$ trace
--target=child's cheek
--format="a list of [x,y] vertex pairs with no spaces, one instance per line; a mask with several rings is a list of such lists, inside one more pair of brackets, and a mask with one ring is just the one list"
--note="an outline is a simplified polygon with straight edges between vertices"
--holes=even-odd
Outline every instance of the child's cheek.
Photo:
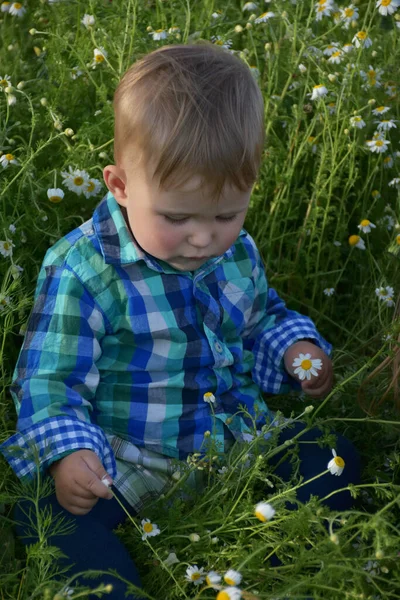
[[177,249],[180,245],[183,237],[179,231],[171,231],[171,226],[165,225],[161,226],[157,233],[157,241],[159,246],[164,252],[168,253],[172,252]]

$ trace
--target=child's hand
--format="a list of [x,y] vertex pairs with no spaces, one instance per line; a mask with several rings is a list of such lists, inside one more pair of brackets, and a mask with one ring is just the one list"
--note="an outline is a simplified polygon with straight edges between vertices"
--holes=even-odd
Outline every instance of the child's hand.
[[[88,513],[97,502],[99,498],[112,499],[112,493],[101,480],[104,476],[108,475],[98,457],[93,451],[84,449],[76,451],[66,456],[60,460],[50,465],[49,470],[55,481],[56,493],[57,500],[61,506],[73,514],[78,515],[84,515]],[[107,476],[108,481],[112,483],[111,477]]]
[[[299,341],[289,347],[284,356],[284,362],[286,371],[294,378],[300,381],[302,389],[307,395],[317,398],[324,397],[331,389],[333,385],[333,369],[331,360],[319,347],[311,342],[305,341]],[[311,355],[311,360],[316,359],[321,359],[321,368],[314,369],[317,375],[311,374],[311,379],[301,379],[301,373],[295,373],[296,368],[293,364],[300,354],[306,354]]]

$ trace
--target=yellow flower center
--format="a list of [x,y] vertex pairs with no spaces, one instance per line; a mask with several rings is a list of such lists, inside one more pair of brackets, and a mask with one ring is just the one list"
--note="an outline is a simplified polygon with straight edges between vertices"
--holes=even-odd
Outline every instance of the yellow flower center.
[[264,514],[263,514],[259,511],[255,511],[255,516],[262,522],[266,522],[267,520]]
[[54,195],[56,196],[51,196],[49,197],[49,201],[53,203],[58,203],[62,201],[62,197],[60,196]]
[[348,240],[350,245],[353,246],[354,246],[359,242],[360,238],[360,236],[356,235],[351,235]]
[[18,10],[22,7],[22,4],[20,3],[14,3],[14,8]]
[[201,573],[197,572],[193,572],[195,573],[192,573],[191,577],[192,581],[196,581],[201,578]]
[[267,14],[267,12],[263,13],[262,13],[259,18],[262,18],[266,16]]
[[367,37],[367,32],[363,31],[361,31],[356,34],[356,36],[361,40],[365,40]]
[[396,236],[396,242],[399,246],[400,245],[400,234]]
[[5,298],[1,298],[3,299],[0,299],[0,303],[1,305],[6,306],[7,303],[6,302]]
[[391,4],[392,0],[381,0],[381,6],[389,6]]
[[391,162],[392,158],[389,156],[390,157],[386,157],[383,162],[386,164]]
[[95,57],[95,61],[99,63],[103,62],[104,60],[104,56],[101,54],[97,54]]
[[93,181],[89,181],[87,188],[88,193],[89,192],[92,192],[94,190],[95,186],[95,185]]
[[346,8],[345,11],[345,16],[348,17],[348,18],[353,16],[354,14],[354,10],[351,8]]
[[0,81],[0,85],[4,87],[6,87],[10,84],[9,83],[6,79],[1,79]]
[[369,70],[367,74],[369,78],[375,78],[376,76],[376,71],[374,70]]
[[318,89],[324,86],[322,85],[324,84],[319,84],[315,86],[314,85],[313,89]]
[[361,221],[361,225],[362,227],[366,227],[366,226],[370,225],[370,221],[367,219],[365,219]]
[[204,399],[207,400],[212,399],[213,395],[211,392],[206,392],[204,395]]
[[306,359],[301,362],[301,368],[305,370],[309,370],[312,366],[312,364],[311,360],[307,359]]
[[6,154],[5,156],[8,161],[14,160],[14,155],[10,154]]
[[233,586],[237,583],[234,580],[228,577],[224,577],[225,582],[229,585],[232,586]]
[[375,145],[379,147],[382,147],[383,146],[383,142],[380,140],[376,140],[376,141]]
[[225,591],[223,590],[218,593],[216,600],[230,600],[229,594]]
[[331,56],[335,57],[339,57],[341,53],[341,51],[338,51],[332,54],[334,55]]
[[75,185],[80,186],[84,183],[84,179],[82,177],[78,176],[76,177],[75,177],[73,181]]
[[155,30],[156,33],[160,33],[164,31],[162,28],[160,29]]
[[143,528],[146,533],[150,533],[153,529],[153,525],[149,522],[146,522],[143,526]]
[[223,46],[222,45],[224,44],[223,40],[218,40],[214,43],[217,45]]
[[343,468],[345,466],[345,462],[342,457],[336,456],[335,456],[333,460],[334,460],[335,465],[341,468]]
[[370,78],[369,81],[369,85],[372,87],[376,85],[376,79],[372,78]]
[[374,197],[376,197],[381,193],[377,190],[373,190],[371,194]]
[[377,108],[376,111],[378,112],[382,112],[385,108],[384,106],[381,106]]
[[5,242],[3,246],[3,248],[7,251],[11,249],[11,243]]

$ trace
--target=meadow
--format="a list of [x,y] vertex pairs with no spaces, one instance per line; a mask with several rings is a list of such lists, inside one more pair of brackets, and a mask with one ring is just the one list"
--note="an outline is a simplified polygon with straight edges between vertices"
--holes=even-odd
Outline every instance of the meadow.
[[[324,400],[312,401],[299,394],[267,398],[269,408],[313,426],[333,426],[355,443],[363,459],[362,484],[351,487],[355,509],[337,514],[328,510],[317,498],[289,512],[284,503],[295,500],[298,478],[285,483],[275,476],[267,463],[277,443],[276,437],[265,448],[257,438],[221,457],[211,438],[205,440],[208,462],[191,456],[186,473],[167,494],[117,531],[135,557],[144,585],[143,597],[151,599],[273,600],[291,598],[382,600],[400,598],[400,446],[399,442],[400,302],[400,1],[273,0],[264,2],[173,0],[26,0],[22,3],[1,2],[0,24],[0,444],[15,432],[16,414],[9,387],[32,304],[36,281],[45,252],[55,241],[90,218],[106,191],[102,176],[102,167],[113,162],[113,93],[122,74],[138,57],[164,44],[187,43],[202,38],[224,47],[247,63],[264,94],[266,147],[245,226],[255,239],[265,262],[269,282],[292,309],[309,315],[334,348],[335,387]],[[39,476],[31,487],[22,486],[5,460],[0,456],[0,600],[86,598],[91,590],[57,579],[57,549],[48,544],[49,533],[56,524],[38,509],[38,498],[50,492],[49,484]],[[11,507],[21,498],[31,499],[39,543],[26,549],[14,536]],[[206,473],[207,491],[186,501],[181,497],[185,476],[193,471]],[[254,506],[266,501],[276,512],[263,521],[256,517]],[[158,535],[146,536],[141,519],[149,519]],[[106,586],[99,586],[97,596],[107,598]],[[274,566],[269,559],[276,553],[281,564]],[[225,586],[230,579],[240,592]]]

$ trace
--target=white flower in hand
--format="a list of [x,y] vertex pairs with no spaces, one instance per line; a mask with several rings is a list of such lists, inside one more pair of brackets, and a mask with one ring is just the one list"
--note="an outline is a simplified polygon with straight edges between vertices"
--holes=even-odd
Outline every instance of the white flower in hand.
[[302,382],[305,379],[310,380],[312,375],[317,376],[319,375],[317,371],[322,369],[322,359],[312,359],[310,354],[304,354],[300,353],[298,357],[294,359],[292,366],[297,367],[294,371]]

